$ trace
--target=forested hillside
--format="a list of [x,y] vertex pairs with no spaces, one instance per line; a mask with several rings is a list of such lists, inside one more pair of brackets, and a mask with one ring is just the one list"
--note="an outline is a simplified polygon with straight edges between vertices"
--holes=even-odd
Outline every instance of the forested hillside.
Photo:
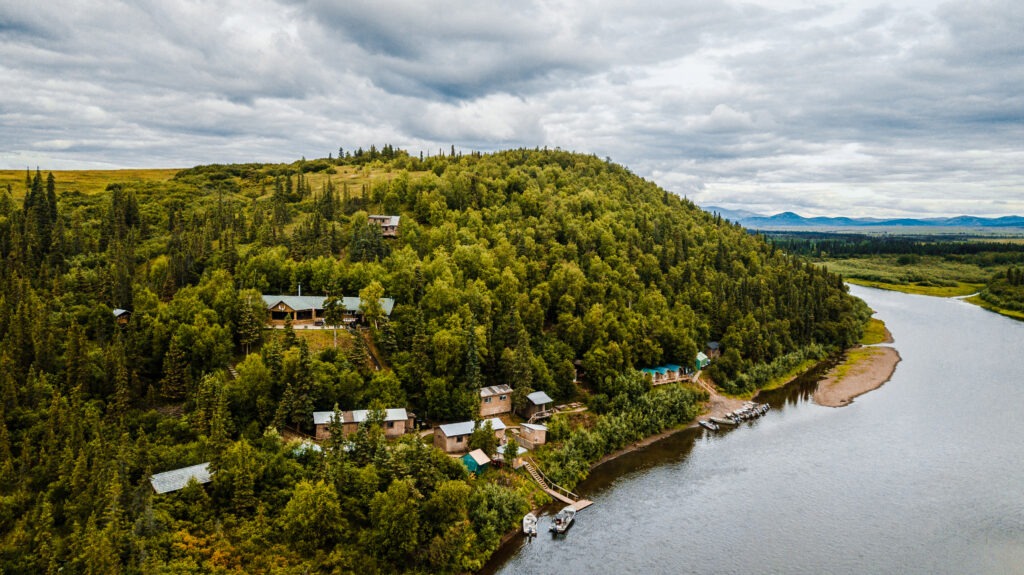
[[[723,354],[710,370],[715,382],[729,391],[748,391],[796,360],[855,343],[869,312],[846,293],[839,277],[803,262],[607,160],[560,151],[526,150],[417,158],[389,147],[284,165],[208,165],[181,171],[168,181],[111,181],[103,192],[82,191],[35,170],[0,193],[0,569],[12,573],[330,572],[456,572],[477,569],[529,505],[519,478],[507,473],[492,482],[469,478],[459,462],[412,438],[386,443],[379,426],[368,426],[342,448],[337,440],[321,452],[282,442],[281,431],[311,432],[313,410],[406,406],[431,422],[469,419],[477,410],[479,386],[507,383],[518,401],[535,389],[561,400],[584,399],[608,416],[603,445],[578,448],[565,429],[566,455],[550,457],[557,476],[578,479],[584,461],[622,441],[617,428],[655,429],[691,410],[694,396],[669,395],[673,413],[659,412],[656,395],[634,384],[633,368],[668,363],[688,365],[707,340],[720,341]],[[369,334],[386,367],[378,372],[367,362],[364,338],[346,336],[343,346],[312,350],[303,334],[262,330],[266,312],[260,294],[297,294],[303,294],[395,299],[389,320],[371,305],[366,310]],[[156,496],[147,480],[151,473],[211,461],[213,483]],[[401,215],[398,238],[385,238],[369,214]],[[116,307],[132,312],[125,326],[114,321]]]

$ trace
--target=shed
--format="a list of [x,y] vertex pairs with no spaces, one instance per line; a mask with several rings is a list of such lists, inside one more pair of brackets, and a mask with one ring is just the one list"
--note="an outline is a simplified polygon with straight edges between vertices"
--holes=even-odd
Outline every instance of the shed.
[[720,357],[721,354],[720,343],[716,341],[709,341],[706,345],[704,352],[706,356],[710,359],[714,359]]
[[544,391],[536,391],[527,395],[527,401],[522,411],[521,415],[528,420],[549,416],[551,415],[551,411],[553,404],[553,399],[548,396]]
[[122,325],[127,324],[130,319],[131,315],[131,311],[124,309],[117,308],[112,311],[113,316],[117,324]]
[[191,479],[195,479],[198,483],[203,484],[207,483],[211,481],[211,473],[208,468],[209,462],[155,474],[150,477],[150,482],[157,494],[161,494],[176,491],[185,487]]
[[367,220],[371,223],[375,223],[380,227],[382,236],[385,237],[396,237],[400,221],[400,216],[396,215],[369,215]]
[[513,391],[511,387],[507,385],[499,385],[479,388],[481,401],[479,413],[481,417],[485,417],[512,412],[512,407],[511,395]]
[[698,352],[696,356],[695,365],[695,369],[699,371],[700,370],[706,367],[710,364],[710,360],[706,354],[702,352]]
[[[474,420],[440,425],[434,429],[434,445],[448,453],[453,453],[464,451],[468,448],[468,438],[476,428]],[[506,426],[500,419],[492,417],[489,421],[499,442],[504,438]]]
[[481,473],[491,462],[491,460],[482,449],[476,449],[466,454],[461,458],[464,464],[471,473]]
[[529,449],[534,449],[538,446],[546,443],[546,437],[547,427],[541,424],[523,423],[520,427],[519,442],[525,447]]

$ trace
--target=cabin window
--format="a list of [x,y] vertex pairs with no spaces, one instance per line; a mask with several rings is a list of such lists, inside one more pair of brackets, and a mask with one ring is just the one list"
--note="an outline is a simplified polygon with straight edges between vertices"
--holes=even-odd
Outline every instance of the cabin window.
[[394,422],[392,421],[387,421],[386,424],[387,428],[392,429],[394,428]]
[[491,403],[491,397],[487,397],[485,398],[484,399],[484,403]]
[[507,395],[501,395],[499,399],[501,401],[505,401],[507,399]]
[[457,436],[456,439],[456,443],[462,443],[463,441],[464,436]]

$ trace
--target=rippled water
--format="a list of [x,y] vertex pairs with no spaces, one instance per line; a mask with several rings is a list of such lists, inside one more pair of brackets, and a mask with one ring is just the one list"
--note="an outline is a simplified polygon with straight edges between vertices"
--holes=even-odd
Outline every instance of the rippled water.
[[[518,542],[498,553],[487,570],[503,574],[532,573],[1024,573],[1024,324],[958,301],[852,287],[852,292],[866,300],[888,324],[902,358],[890,382],[841,409],[826,408],[810,403],[813,379],[761,396],[774,407],[765,418],[716,435],[692,429],[600,467],[578,491],[596,503],[581,513],[565,539],[554,540],[543,534],[531,543]],[[542,517],[539,529],[546,531],[551,517]]]

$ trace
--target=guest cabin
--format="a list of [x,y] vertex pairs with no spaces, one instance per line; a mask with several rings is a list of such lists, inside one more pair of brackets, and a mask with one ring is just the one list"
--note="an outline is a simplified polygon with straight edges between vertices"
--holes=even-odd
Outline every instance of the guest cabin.
[[[408,414],[404,408],[384,409],[384,419],[382,424],[386,438],[398,437],[413,429],[414,419],[414,414]],[[356,432],[359,425],[367,420],[369,416],[369,410],[352,410],[341,413],[342,432],[344,437]],[[335,411],[319,411],[313,413],[316,441],[324,441],[330,437],[330,425],[335,415]]]
[[480,399],[481,401],[479,413],[481,417],[487,417],[512,412],[512,404],[511,397],[513,389],[507,385],[498,385],[480,388]]
[[[434,446],[448,453],[465,452],[468,448],[469,437],[476,428],[474,420],[441,425],[434,429]],[[504,440],[506,427],[504,423],[498,418],[493,418],[485,420],[490,422],[493,430],[500,443]],[[480,425],[485,424],[481,421]]]
[[[268,323],[273,326],[283,325],[289,318],[293,325],[323,325],[326,298],[322,296],[262,295],[268,314]],[[353,324],[362,320],[361,301],[360,297],[343,297],[343,324]],[[394,307],[395,303],[392,298],[380,298],[380,304],[385,315],[389,317]]]
[[696,356],[695,363],[695,370],[699,371],[705,368],[710,364],[710,360],[708,356],[702,352],[698,352]]
[[520,424],[520,431],[518,441],[523,447],[532,450],[541,445],[546,444],[546,439],[547,427],[541,424],[527,423]]
[[131,317],[131,311],[119,308],[112,311],[114,319],[117,324],[122,326],[127,325]]
[[400,216],[396,215],[369,215],[367,220],[371,223],[377,224],[381,230],[382,237],[387,238],[392,238],[397,237],[399,224],[400,220]]
[[527,400],[525,405],[521,411],[520,415],[530,421],[552,416],[553,399],[548,396],[544,391],[536,391],[527,395]]
[[721,352],[720,343],[716,341],[709,341],[706,345],[704,353],[710,361],[721,356]]

